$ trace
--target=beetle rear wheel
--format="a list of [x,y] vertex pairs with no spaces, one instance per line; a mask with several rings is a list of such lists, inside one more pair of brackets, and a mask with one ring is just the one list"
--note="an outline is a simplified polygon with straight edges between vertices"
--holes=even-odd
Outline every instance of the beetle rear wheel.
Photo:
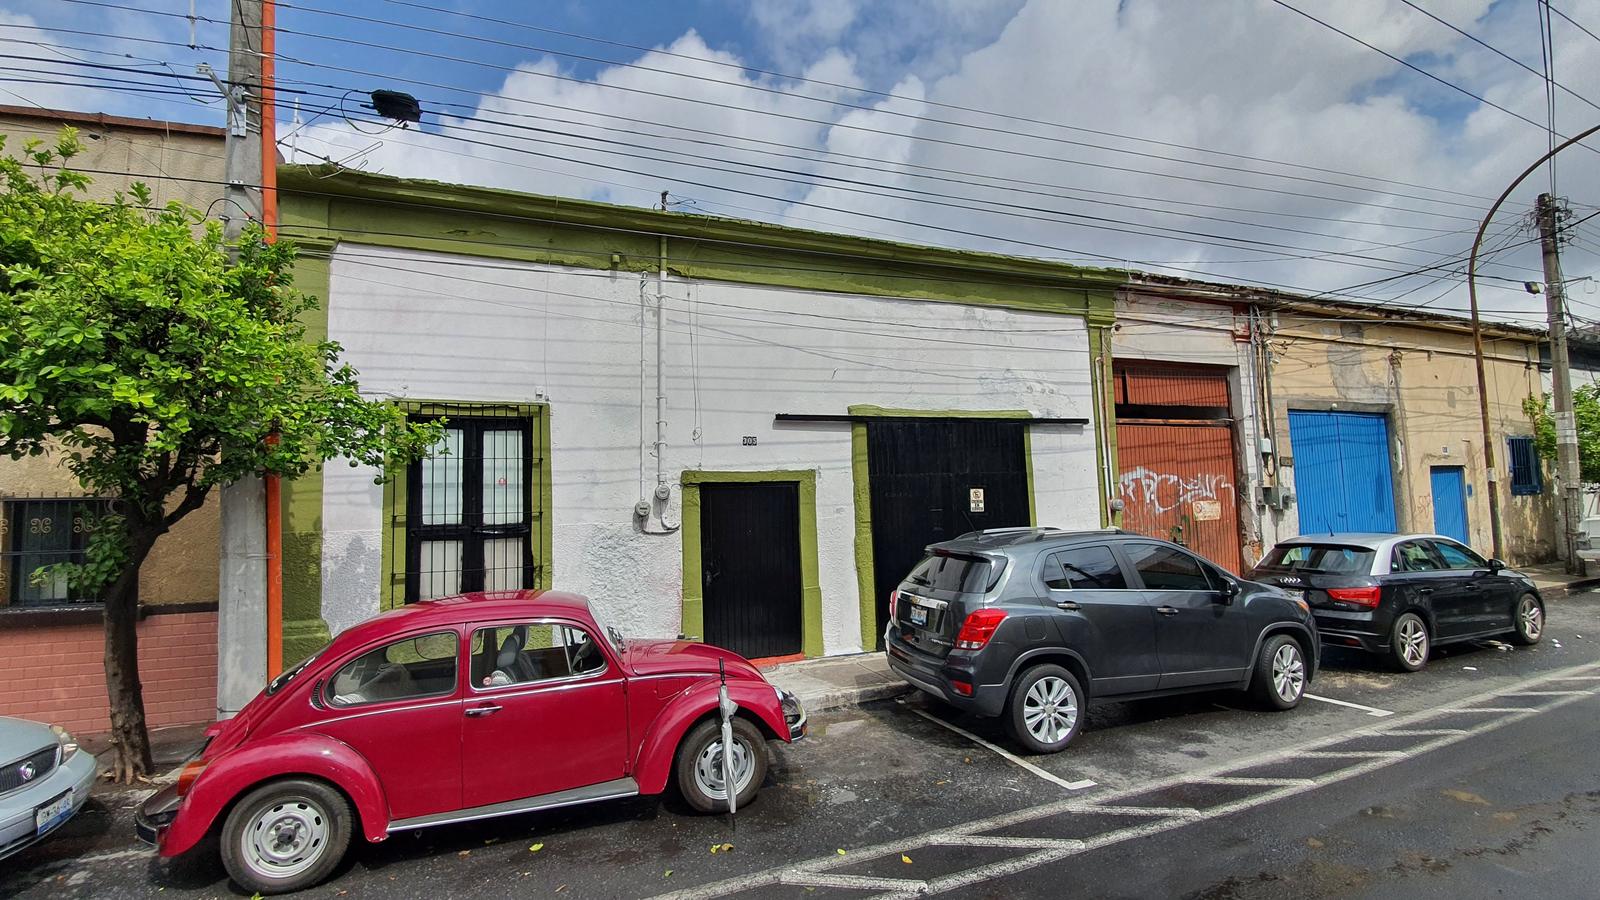
[[261,894],[285,893],[309,887],[325,879],[342,859],[351,837],[352,817],[348,802],[337,790],[319,781],[291,779],[266,784],[240,799],[225,821],[221,846],[224,865],[235,882],[248,891]]
[[[726,812],[728,808],[726,785],[723,774],[723,745],[720,721],[710,717],[691,729],[680,744],[675,767],[677,784],[686,801],[699,812]],[[738,807],[742,809],[754,799],[764,779],[768,765],[768,750],[764,736],[758,728],[743,718],[735,717],[733,721],[733,769]]]

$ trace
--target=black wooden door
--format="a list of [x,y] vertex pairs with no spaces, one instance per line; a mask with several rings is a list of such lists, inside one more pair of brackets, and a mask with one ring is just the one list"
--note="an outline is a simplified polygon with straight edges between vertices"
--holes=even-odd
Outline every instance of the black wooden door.
[[794,482],[763,483],[703,483],[700,487],[704,641],[751,658],[791,655],[802,651],[802,583],[799,541],[799,484]]
[[[1023,422],[955,419],[885,419],[868,422],[868,453],[877,618],[876,631],[880,639],[887,620],[888,595],[922,557],[925,546],[972,530],[1029,525],[1029,512]],[[983,490],[982,512],[974,512],[971,490]]]

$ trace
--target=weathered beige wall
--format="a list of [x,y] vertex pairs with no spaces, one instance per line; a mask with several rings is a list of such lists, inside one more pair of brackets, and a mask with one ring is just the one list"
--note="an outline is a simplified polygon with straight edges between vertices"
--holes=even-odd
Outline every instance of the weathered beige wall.
[[[6,155],[17,156],[28,139],[53,142],[65,123],[76,127],[86,151],[71,163],[96,179],[88,195],[103,200],[139,180],[152,189],[154,206],[178,199],[204,211],[220,193],[219,183],[223,174],[223,136],[217,128],[196,130],[194,126],[135,125],[113,118],[50,116],[0,107],[0,134],[6,135]],[[140,594],[143,603],[215,602],[218,596],[219,508],[214,494],[202,508],[190,514],[159,541],[141,573]],[[0,497],[82,496],[84,492],[54,453],[16,461],[0,458]]]
[[[1282,454],[1291,454],[1287,416],[1289,408],[1338,408],[1350,411],[1383,412],[1389,417],[1395,465],[1397,526],[1404,531],[1433,531],[1433,515],[1429,468],[1436,465],[1463,465],[1472,494],[1467,503],[1472,545],[1488,555],[1492,545],[1476,375],[1470,334],[1442,328],[1368,320],[1315,319],[1299,314],[1280,313],[1273,342],[1273,410]],[[1486,339],[1487,375],[1506,557],[1513,565],[1553,560],[1556,547],[1556,510],[1549,491],[1533,497],[1511,496],[1506,456],[1506,437],[1533,433],[1522,399],[1540,391],[1537,346],[1530,337]],[[1297,527],[1293,509],[1275,516],[1283,538]]]

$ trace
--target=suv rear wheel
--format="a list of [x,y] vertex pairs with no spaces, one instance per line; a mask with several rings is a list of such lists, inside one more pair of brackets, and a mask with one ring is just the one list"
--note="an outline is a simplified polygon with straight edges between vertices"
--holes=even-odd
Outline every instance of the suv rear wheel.
[[1052,664],[1040,664],[1024,671],[1013,688],[1005,718],[1009,734],[1024,748],[1033,753],[1054,753],[1065,749],[1081,729],[1085,711],[1084,696],[1079,680],[1068,669]]
[[1269,637],[1263,643],[1255,665],[1249,690],[1265,707],[1276,710],[1287,710],[1297,706],[1304,694],[1306,679],[1306,669],[1304,655],[1300,644],[1292,637],[1280,634]]

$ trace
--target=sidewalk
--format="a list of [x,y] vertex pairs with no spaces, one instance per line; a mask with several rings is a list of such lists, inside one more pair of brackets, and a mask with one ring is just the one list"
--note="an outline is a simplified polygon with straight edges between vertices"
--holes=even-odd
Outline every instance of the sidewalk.
[[857,706],[867,702],[900,696],[912,690],[911,686],[892,674],[881,651],[817,659],[783,664],[763,672],[771,682],[795,694],[801,701],[808,714],[826,710]]
[[1566,573],[1562,563],[1556,563],[1517,567],[1517,570],[1529,576],[1535,583],[1542,597],[1546,600],[1556,600],[1589,590],[1600,587],[1600,560],[1589,558],[1587,562],[1587,576],[1582,577]]

